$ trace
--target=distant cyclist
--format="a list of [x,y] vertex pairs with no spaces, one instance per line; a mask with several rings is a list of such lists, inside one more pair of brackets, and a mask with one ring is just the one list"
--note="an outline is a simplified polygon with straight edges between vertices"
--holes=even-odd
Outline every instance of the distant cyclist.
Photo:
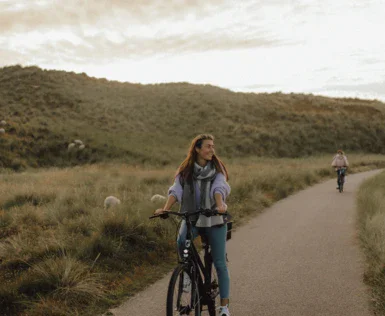
[[333,158],[331,166],[334,167],[337,173],[337,188],[335,189],[339,189],[339,180],[338,180],[341,173],[342,172],[346,172],[344,171],[348,168],[349,164],[347,157],[341,149],[340,148],[337,152],[337,153]]
[[[202,134],[193,139],[186,159],[182,162],[177,171],[174,184],[169,188],[168,199],[164,207],[155,211],[155,214],[159,214],[168,210],[178,201],[181,205],[180,212],[192,212],[201,208],[206,209],[212,209],[216,208],[219,213],[224,213],[227,209],[225,201],[230,192],[230,187],[227,182],[228,178],[227,170],[225,166],[215,153],[214,146],[214,137],[209,134]],[[193,234],[196,238],[198,234],[205,234],[210,245],[215,268],[216,268],[218,276],[220,297],[221,298],[219,316],[230,316],[228,308],[229,300],[229,289],[230,285],[228,268],[226,262],[226,237],[227,233],[226,216],[222,215],[210,217],[200,215],[195,221]],[[178,245],[180,252],[183,248],[186,237],[186,223],[182,222],[178,238]]]

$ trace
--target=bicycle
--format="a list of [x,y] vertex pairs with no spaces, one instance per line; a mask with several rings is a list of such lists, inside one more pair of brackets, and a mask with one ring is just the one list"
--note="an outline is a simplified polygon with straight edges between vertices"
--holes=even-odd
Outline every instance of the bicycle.
[[345,182],[346,168],[347,167],[341,167],[337,169],[338,178],[337,180],[339,192],[342,193],[343,191],[343,187]]
[[[182,258],[179,259],[179,263],[173,272],[168,286],[166,311],[167,316],[184,315],[189,315],[202,316],[203,306],[207,306],[207,310],[210,316],[215,316],[216,310],[216,306],[219,300],[219,285],[212,259],[210,246],[205,238],[202,238],[203,256],[203,262],[193,242],[192,225],[191,217],[202,214],[206,216],[213,216],[220,213],[209,209],[201,209],[197,211],[184,213],[170,211],[166,213],[151,216],[150,219],[160,217],[164,219],[172,215],[176,216],[186,221],[187,234]],[[232,222],[227,222],[228,230],[227,240],[231,239],[231,234]]]

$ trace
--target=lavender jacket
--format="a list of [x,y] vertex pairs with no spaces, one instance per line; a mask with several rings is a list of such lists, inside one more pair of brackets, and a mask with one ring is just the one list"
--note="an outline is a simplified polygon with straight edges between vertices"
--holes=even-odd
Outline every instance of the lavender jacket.
[[[224,202],[225,202],[227,197],[230,193],[231,189],[229,185],[226,180],[225,175],[221,173],[217,173],[217,174],[212,184],[210,192],[210,199],[214,200],[214,193],[220,193]],[[180,182],[180,174],[175,179],[174,184],[170,187],[168,191],[168,195],[173,195],[177,200],[180,204],[182,201],[183,192],[183,188]],[[196,201],[196,205],[200,205],[200,189],[197,182],[194,181],[196,196],[195,195]]]

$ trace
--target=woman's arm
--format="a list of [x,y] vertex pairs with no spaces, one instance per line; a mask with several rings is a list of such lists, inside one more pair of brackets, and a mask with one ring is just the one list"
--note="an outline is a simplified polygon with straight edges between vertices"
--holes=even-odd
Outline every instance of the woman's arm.
[[336,156],[334,156],[332,160],[331,166],[334,167],[336,167]]
[[219,172],[213,182],[211,189],[211,195],[215,200],[215,194],[218,193],[222,196],[222,200],[225,201],[228,195],[230,194],[231,190],[230,186],[229,185],[226,180],[225,175]]
[[160,209],[158,209],[153,213],[156,214],[157,214],[169,211],[171,208],[177,201],[176,197],[173,195],[169,195],[164,207]]
[[181,203],[183,192],[183,188],[180,182],[180,176],[178,175],[175,179],[174,184],[169,188],[168,193],[168,198],[163,208],[155,210],[155,214],[162,213],[162,212],[170,210],[173,205],[177,202]]
[[348,160],[346,156],[344,156],[346,168],[347,167],[349,166],[349,164]]
[[215,193],[214,196],[217,209],[217,210],[219,213],[223,213],[227,210],[227,206],[224,202],[221,193]]
[[179,175],[175,177],[175,179],[174,184],[169,188],[168,193],[169,196],[172,195],[174,196],[177,202],[181,203],[183,192],[183,188],[180,181],[180,175]]
[[218,210],[218,212],[224,212],[227,210],[227,206],[225,203],[227,197],[230,193],[231,189],[228,183],[227,183],[225,175],[221,173],[218,173],[214,181],[213,182],[211,189],[211,195],[214,199]]

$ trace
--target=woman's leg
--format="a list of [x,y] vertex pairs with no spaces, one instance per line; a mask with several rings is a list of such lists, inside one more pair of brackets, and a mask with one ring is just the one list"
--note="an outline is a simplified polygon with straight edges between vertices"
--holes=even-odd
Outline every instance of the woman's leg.
[[[185,244],[187,232],[187,228],[185,220],[183,220],[180,227],[178,234],[177,241],[179,255],[182,260],[183,257],[183,251],[185,247]],[[193,227],[192,234],[193,232],[193,239],[194,239],[198,236],[198,232],[196,227]]]
[[229,303],[230,288],[230,284],[229,273],[227,268],[226,259],[226,242],[227,228],[227,224],[220,227],[211,227],[206,229],[211,249],[214,265],[217,271],[219,282],[219,286],[221,301],[221,305],[224,306]]

